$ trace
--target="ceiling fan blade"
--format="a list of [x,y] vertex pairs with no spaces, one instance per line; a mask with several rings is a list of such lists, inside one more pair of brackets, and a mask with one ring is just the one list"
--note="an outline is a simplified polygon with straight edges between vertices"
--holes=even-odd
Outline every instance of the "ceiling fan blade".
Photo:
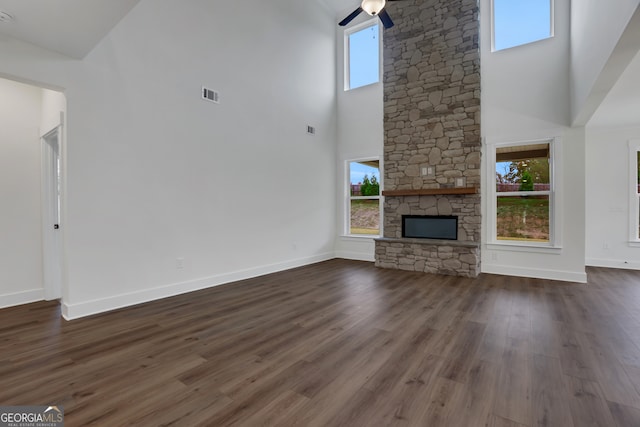
[[338,25],[341,26],[345,26],[349,23],[363,11],[362,7],[358,7],[358,8],[345,18],[341,21],[340,21]]
[[378,15],[383,24],[384,28],[386,29],[390,28],[394,26],[394,24],[390,17],[387,13],[385,9],[382,9]]

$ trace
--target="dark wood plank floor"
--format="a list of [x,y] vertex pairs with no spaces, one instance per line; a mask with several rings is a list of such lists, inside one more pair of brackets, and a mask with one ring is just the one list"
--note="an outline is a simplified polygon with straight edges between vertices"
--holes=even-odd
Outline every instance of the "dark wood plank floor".
[[61,320],[57,304],[44,302],[0,310],[0,405],[63,404],[67,426],[105,425],[308,426],[600,426],[640,426],[640,272],[590,268],[588,285],[489,275],[470,279],[377,269],[369,263],[334,260],[327,262],[74,321]]

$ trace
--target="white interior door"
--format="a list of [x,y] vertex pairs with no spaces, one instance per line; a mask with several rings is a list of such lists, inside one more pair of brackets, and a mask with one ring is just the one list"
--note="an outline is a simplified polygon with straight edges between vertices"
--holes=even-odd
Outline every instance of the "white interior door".
[[60,231],[61,181],[60,144],[62,129],[60,125],[42,137],[42,171],[43,227],[44,294],[46,300],[60,299],[62,295],[61,242]]

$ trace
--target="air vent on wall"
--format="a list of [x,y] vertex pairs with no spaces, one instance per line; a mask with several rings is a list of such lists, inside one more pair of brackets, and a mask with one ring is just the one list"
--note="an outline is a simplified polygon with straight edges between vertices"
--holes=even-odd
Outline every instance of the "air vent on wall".
[[209,89],[205,87],[202,87],[202,99],[213,102],[217,104],[221,103],[220,102],[219,97],[219,92]]

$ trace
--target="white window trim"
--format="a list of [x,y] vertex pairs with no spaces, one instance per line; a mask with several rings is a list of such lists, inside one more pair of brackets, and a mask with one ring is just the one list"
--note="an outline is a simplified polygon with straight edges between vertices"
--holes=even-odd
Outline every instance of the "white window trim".
[[[510,250],[526,252],[535,252],[560,254],[562,249],[562,220],[563,216],[562,205],[557,201],[562,200],[562,176],[558,171],[557,165],[562,165],[562,139],[558,136],[549,138],[506,142],[502,141],[487,141],[486,169],[487,173],[487,217],[487,249],[494,250]],[[506,241],[497,239],[497,194],[495,182],[496,160],[496,149],[502,147],[534,144],[549,143],[550,147],[550,191],[527,192],[527,194],[549,194],[550,215],[549,234],[549,242]],[[515,193],[504,193],[507,195]]]
[[640,150],[640,140],[629,140],[628,144],[629,148],[629,232],[629,241],[628,243],[630,247],[640,247],[640,236],[638,236],[638,230],[640,226],[639,222],[640,196],[638,192],[637,163],[637,154]]
[[490,0],[490,6],[491,36],[491,53],[499,52],[542,41],[550,39],[555,37],[555,0],[550,0],[550,28],[549,37],[529,42],[522,44],[509,47],[497,50],[495,46],[495,11],[494,0]]
[[[372,239],[378,238],[383,236],[383,218],[384,196],[382,196],[383,182],[383,160],[378,156],[369,156],[371,157],[353,158],[347,159],[345,162],[345,178],[344,183],[347,185],[343,185],[345,192],[344,234],[341,237]],[[362,162],[364,161],[378,161],[379,167],[379,177],[378,177],[380,192],[379,196],[351,196],[350,177],[350,163],[355,162]],[[379,200],[379,234],[374,235],[360,234],[351,234],[350,230],[351,218],[351,199],[356,200]]]
[[[344,82],[344,91],[347,92],[361,88],[370,86],[382,83],[383,63],[383,59],[382,42],[383,32],[377,16],[362,23],[344,30],[344,38],[343,36],[344,43],[343,52],[344,74],[343,78]],[[379,60],[378,71],[378,81],[352,89],[350,87],[350,64],[349,55],[350,51],[349,40],[349,36],[354,33],[375,25],[378,24],[378,30],[379,52],[378,56]]]

